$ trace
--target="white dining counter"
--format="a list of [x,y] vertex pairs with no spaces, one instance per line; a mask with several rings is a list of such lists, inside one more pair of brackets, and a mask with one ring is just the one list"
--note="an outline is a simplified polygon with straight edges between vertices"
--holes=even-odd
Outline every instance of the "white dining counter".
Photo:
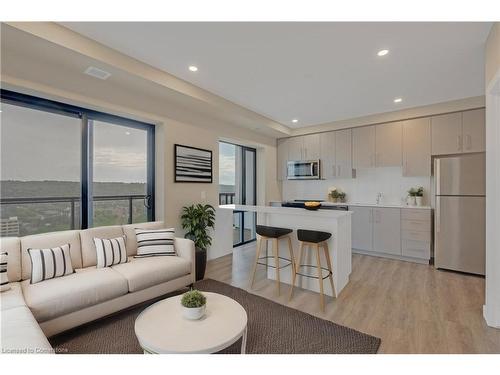
[[[317,230],[331,233],[332,237],[328,241],[328,245],[332,262],[334,283],[337,297],[349,281],[349,276],[351,272],[351,218],[352,212],[336,210],[318,210],[314,211],[298,208],[263,206],[231,205],[220,205],[218,211],[219,229],[223,225],[232,227],[232,211],[257,212],[257,224],[294,229],[292,240],[295,256],[297,260],[299,245],[296,233],[297,229]],[[304,277],[297,275],[296,286],[318,292],[320,287],[317,279]],[[287,267],[280,270],[280,282],[291,284],[291,269]],[[306,249],[303,263],[309,265],[316,265],[315,252]],[[280,245],[280,257],[289,258],[286,242],[284,240]],[[326,278],[324,284],[324,293],[333,297],[333,292]],[[275,280],[275,268],[268,267],[267,278]],[[307,267],[303,272],[316,276],[316,268]],[[326,261],[322,252],[321,257],[322,266],[326,268]],[[230,216],[226,217],[225,212]]]

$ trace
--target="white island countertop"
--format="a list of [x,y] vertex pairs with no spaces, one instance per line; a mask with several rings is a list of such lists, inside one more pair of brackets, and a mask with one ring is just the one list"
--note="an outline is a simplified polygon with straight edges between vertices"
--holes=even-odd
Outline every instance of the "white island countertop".
[[227,209],[235,211],[247,211],[260,213],[275,214],[298,215],[304,215],[322,217],[336,218],[341,217],[349,216],[353,213],[351,211],[335,210],[308,210],[304,208],[281,207],[269,206],[258,206],[246,205],[229,204],[225,205],[220,205],[219,208],[223,209]]

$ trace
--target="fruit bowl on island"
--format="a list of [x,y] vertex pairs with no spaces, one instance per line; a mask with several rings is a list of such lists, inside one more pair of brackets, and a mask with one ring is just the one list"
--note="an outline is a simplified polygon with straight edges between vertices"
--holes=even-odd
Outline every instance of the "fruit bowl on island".
[[314,201],[304,202],[305,209],[310,210],[317,210],[321,207],[321,203],[319,202]]

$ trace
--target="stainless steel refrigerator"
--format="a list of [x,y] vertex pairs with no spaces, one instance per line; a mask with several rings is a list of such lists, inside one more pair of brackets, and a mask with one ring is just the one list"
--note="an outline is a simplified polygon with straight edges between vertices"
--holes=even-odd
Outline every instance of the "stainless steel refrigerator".
[[436,200],[435,209],[435,227],[434,246],[435,266],[442,269],[446,269],[482,275],[485,275],[485,233],[486,229],[485,222],[485,153],[445,157],[439,157],[434,160],[434,175]]

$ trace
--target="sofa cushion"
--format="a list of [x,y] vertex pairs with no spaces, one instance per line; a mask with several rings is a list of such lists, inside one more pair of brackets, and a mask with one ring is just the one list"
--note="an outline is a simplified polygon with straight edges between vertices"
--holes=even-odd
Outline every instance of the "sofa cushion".
[[106,226],[104,227],[98,227],[84,230],[80,231],[80,236],[82,252],[82,258],[83,268],[91,267],[96,266],[97,262],[96,247],[95,249],[94,238],[98,238],[109,239],[123,236],[124,234],[121,226]]
[[94,238],[94,243],[96,250],[97,259],[97,263],[96,267],[101,268],[108,267],[116,264],[127,263],[127,257],[125,241],[125,235],[120,237],[110,239]]
[[19,237],[0,237],[0,252],[8,252],[8,261],[7,272],[8,278],[10,282],[17,281],[21,281],[21,243]]
[[39,249],[52,248],[68,244],[70,245],[70,251],[71,261],[73,269],[82,268],[82,261],[80,241],[79,231],[62,231],[21,237],[22,274],[22,280],[28,280],[31,276],[31,261],[28,252],[29,248]]
[[175,232],[175,228],[168,228],[166,229],[136,229],[137,249],[137,254],[135,257],[168,256],[175,256],[176,254],[174,246]]
[[10,289],[1,293],[0,294],[0,310],[4,310],[13,308],[21,306],[26,306],[22,292],[21,286],[21,282],[14,282],[10,284]]
[[48,280],[35,284],[30,284],[29,280],[22,281],[22,288],[25,300],[27,305],[31,310],[37,321],[42,322],[124,295],[128,292],[127,280],[117,272],[109,268],[96,269],[94,268],[84,272],[74,273],[70,275]]
[[1,311],[1,349],[2,353],[32,353],[36,354],[53,353],[53,350],[47,339],[28,307],[24,306],[21,306]]
[[30,255],[32,271],[30,281],[33,284],[46,280],[71,274],[74,272],[71,261],[70,252],[70,244],[66,244],[58,247],[47,249],[28,249],[28,254]]
[[128,263],[112,266],[112,269],[121,274],[128,282],[128,289],[131,293],[137,291],[189,274],[191,271],[191,262],[183,258],[176,256],[158,256],[160,257],[134,258]]
[[6,252],[0,252],[0,292],[4,292],[10,289],[9,280],[7,273],[8,261],[8,253]]
[[127,252],[128,256],[132,256],[137,254],[137,241],[136,236],[135,229],[162,229],[166,227],[163,221],[156,221],[154,222],[150,222],[131,224],[122,226],[123,230],[126,237],[126,242]]

